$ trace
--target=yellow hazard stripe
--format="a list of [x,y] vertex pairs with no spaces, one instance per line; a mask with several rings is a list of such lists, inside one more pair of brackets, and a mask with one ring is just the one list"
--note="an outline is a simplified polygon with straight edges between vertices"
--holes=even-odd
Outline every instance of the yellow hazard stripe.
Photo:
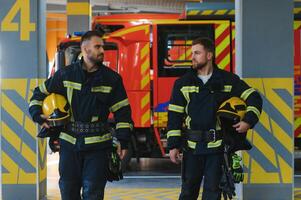
[[[216,57],[220,55],[224,50],[225,49],[230,45],[230,36],[228,35],[227,37],[223,39],[221,43],[217,44],[216,51]],[[227,27],[228,29],[228,24]]]
[[66,133],[62,132],[61,131],[59,138],[64,140],[72,144],[75,144],[76,142],[76,138],[73,137]]
[[293,10],[294,14],[299,14],[301,12],[301,8],[294,8]]
[[45,85],[45,82],[43,82],[43,83],[39,85],[39,90],[43,93],[47,95],[49,95],[49,91],[48,93],[47,89]]
[[187,15],[189,16],[194,15],[198,15],[199,11],[200,10],[192,10],[188,11]]
[[91,92],[95,92],[110,93],[112,91],[112,87],[108,86],[96,86],[98,87],[93,87],[91,88]]
[[141,109],[142,109],[147,105],[149,104],[150,100],[150,93],[148,92],[141,100]]
[[67,16],[68,15],[90,15],[91,13],[91,7],[89,3],[87,2],[67,2],[66,9]]
[[128,98],[127,98],[123,100],[119,102],[118,102],[112,106],[110,107],[110,111],[113,112],[115,112],[121,108],[125,106],[129,105],[129,103]]
[[168,110],[171,111],[177,112],[180,113],[184,113],[184,107],[183,106],[179,106],[174,104],[169,104]]
[[117,32],[118,33],[114,33],[110,36],[112,37],[116,37],[126,35],[126,34],[142,30],[146,31],[145,32],[145,34],[147,34],[149,29],[148,26],[148,25],[144,26],[137,26],[136,28],[136,26],[132,28],[129,28],[125,30]]
[[215,33],[215,38],[219,38],[220,35],[226,31],[229,27],[229,23],[223,23],[225,24],[221,24],[216,28]]
[[107,134],[100,136],[86,137],[84,138],[85,142],[85,144],[89,144],[98,143],[104,142],[112,139],[112,137],[111,133],[107,133]]
[[227,54],[218,64],[221,69],[225,69],[228,64],[230,64],[230,54]]
[[31,101],[30,102],[29,107],[37,105],[40,106],[42,106],[43,102],[44,101],[33,100]]
[[141,49],[140,58],[141,59],[142,59],[148,54],[149,50],[149,43],[148,43]]
[[201,15],[210,15],[215,11],[211,10],[206,10],[202,12],[201,11]]
[[215,12],[215,15],[225,15],[225,13],[229,10],[219,10]]
[[149,109],[142,115],[141,120],[141,124],[144,125],[150,118],[150,110]]
[[260,116],[260,112],[256,107],[252,106],[247,106],[247,107],[246,111],[249,112],[249,111],[255,113],[258,119]]
[[74,82],[70,81],[63,81],[64,87],[70,88],[78,90],[81,90],[81,84],[79,83]]
[[245,100],[244,101],[248,98],[251,93],[255,92],[257,91],[253,88],[250,88],[246,90],[241,94],[240,98],[241,96],[241,99]]
[[172,137],[177,137],[181,136],[181,130],[169,130],[167,133],[167,138]]

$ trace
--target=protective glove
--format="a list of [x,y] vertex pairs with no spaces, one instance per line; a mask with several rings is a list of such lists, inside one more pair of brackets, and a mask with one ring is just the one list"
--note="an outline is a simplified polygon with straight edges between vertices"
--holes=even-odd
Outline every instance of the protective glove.
[[123,179],[122,169],[121,164],[121,160],[119,157],[118,152],[117,154],[117,149],[120,148],[120,144],[116,138],[113,138],[113,146],[112,151],[113,152],[109,153],[109,169],[108,178],[107,176],[108,181],[112,182],[113,181],[118,181],[122,179]]
[[234,182],[234,183],[238,183],[242,182],[244,178],[243,169],[241,165],[240,166],[240,162],[242,159],[241,157],[234,153],[234,155],[233,153],[231,157],[232,159],[231,166]]

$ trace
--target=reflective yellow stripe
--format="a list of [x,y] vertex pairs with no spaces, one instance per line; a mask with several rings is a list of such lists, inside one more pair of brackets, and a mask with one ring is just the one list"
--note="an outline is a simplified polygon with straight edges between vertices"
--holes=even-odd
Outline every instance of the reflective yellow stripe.
[[45,82],[43,82],[43,83],[39,85],[39,90],[43,93],[47,95],[49,95],[49,91],[48,93],[47,89],[45,85]]
[[122,122],[120,122],[116,124],[116,129],[125,128],[131,128],[131,127],[130,123]]
[[63,81],[64,87],[70,88],[78,90],[81,90],[81,84],[79,83],[74,82],[70,81]]
[[[67,98],[69,105],[73,105],[71,104],[72,100],[73,92],[73,88],[69,87],[67,87]],[[71,117],[70,120],[71,121],[73,122],[74,120],[73,111],[72,110],[72,106],[70,106],[70,111],[69,109]]]
[[248,98],[251,93],[256,92],[256,90],[252,88],[250,88],[246,90],[241,94],[240,98],[241,96],[241,99],[245,100],[244,101]]
[[85,137],[84,140],[85,140],[85,144],[101,143],[102,142],[107,141],[112,139],[112,137],[111,133],[108,133],[106,134],[102,136],[101,136]]
[[191,118],[188,114],[185,120],[185,125],[186,125],[189,130],[190,128],[190,126]]
[[167,138],[174,136],[178,137],[181,136],[181,130],[171,130],[167,132]]
[[184,107],[172,104],[169,104],[168,110],[171,111],[177,112],[180,113],[184,113]]
[[250,111],[255,113],[258,119],[260,116],[260,112],[256,107],[252,106],[247,106],[247,107],[246,111],[249,112]]
[[222,140],[218,140],[215,142],[209,142],[207,146],[209,148],[213,148],[218,147],[222,144]]
[[75,144],[76,142],[76,138],[73,137],[66,133],[62,132],[61,131],[59,138],[64,140],[72,144]]
[[43,102],[44,101],[33,100],[31,101],[30,102],[29,107],[36,105],[42,106]]
[[91,88],[91,92],[99,92],[106,93],[110,93],[112,89],[112,87],[108,86],[96,86],[98,87],[93,87]]
[[119,102],[118,102],[111,107],[110,106],[110,111],[113,112],[115,112],[121,108],[125,106],[129,105],[129,103],[128,99],[125,99],[123,100]]
[[221,91],[226,92],[231,92],[232,88],[232,85],[224,85],[224,89]]
[[188,140],[187,141],[188,147],[192,148],[193,149],[197,148],[196,147],[196,142],[195,142]]
[[194,92],[198,93],[199,91],[199,87],[195,86],[185,86],[180,89],[180,90],[182,93],[187,103],[185,109],[186,113],[188,113],[188,107],[190,100],[190,98],[189,93],[193,93]]
[[195,86],[185,86],[183,87],[179,90],[183,93],[193,93],[194,92],[198,93],[199,91],[199,87]]

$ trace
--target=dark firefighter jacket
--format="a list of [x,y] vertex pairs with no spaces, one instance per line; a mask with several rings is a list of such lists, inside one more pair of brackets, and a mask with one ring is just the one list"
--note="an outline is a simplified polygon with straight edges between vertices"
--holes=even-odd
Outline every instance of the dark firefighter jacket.
[[[168,110],[168,133],[167,131],[168,145],[168,149],[180,148],[182,143],[181,136],[182,134],[183,122],[186,129],[195,130],[207,131],[211,129],[220,130],[219,126],[216,119],[216,112],[222,102],[234,96],[239,97],[245,101],[247,106],[247,111],[243,119],[243,120],[251,125],[251,128],[258,122],[262,107],[262,100],[258,92],[249,86],[235,74],[219,69],[216,65],[214,67],[212,75],[206,84],[203,84],[202,80],[198,78],[196,70],[191,69],[182,77],[176,80],[172,93]],[[218,140],[215,142],[198,142],[198,143],[188,140],[186,145],[191,148],[195,149],[195,153],[202,154],[218,152],[222,150],[222,140]]]
[[[99,121],[105,123],[107,122],[109,113],[113,111],[116,124],[116,136],[120,141],[122,146],[126,147],[130,137],[130,130],[132,125],[131,110],[125,89],[120,75],[102,64],[97,71],[88,74],[82,67],[82,61],[77,62],[59,70],[50,78],[37,87],[35,89],[29,105],[29,111],[34,121],[41,124],[45,121],[39,115],[43,113],[41,108],[44,98],[51,93],[57,93],[65,96],[71,106],[70,112],[71,116],[71,122],[94,122]],[[112,145],[112,135],[109,133],[100,133],[89,138],[88,135],[84,135],[80,139],[84,141],[84,145],[96,146],[98,148],[104,148]],[[60,133],[60,139],[75,145],[77,145],[78,136],[67,129]]]

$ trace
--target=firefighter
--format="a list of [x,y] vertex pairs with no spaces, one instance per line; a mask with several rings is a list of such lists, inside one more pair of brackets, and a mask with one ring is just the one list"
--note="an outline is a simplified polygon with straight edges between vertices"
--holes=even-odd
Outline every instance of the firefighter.
[[[168,110],[168,127],[167,138],[170,158],[173,163],[178,163],[182,159],[182,185],[179,199],[184,200],[195,200],[199,197],[200,184],[204,178],[202,200],[217,200],[221,199],[221,192],[219,185],[222,175],[223,151],[223,146],[221,128],[217,122],[216,113],[221,103],[233,96],[239,97],[245,101],[247,106],[247,111],[243,119],[239,122],[233,125],[235,129],[238,133],[245,133],[258,122],[262,107],[262,99],[257,91],[249,86],[236,75],[227,71],[219,69],[214,62],[214,54],[215,50],[213,41],[208,38],[198,38],[192,41],[192,68],[183,76],[175,81]],[[183,148],[183,159],[180,152]]]
[[43,115],[41,106],[42,102],[49,94],[54,93],[61,94],[67,99],[70,106],[70,122],[63,129],[59,135],[59,141],[60,145],[59,152],[60,157],[59,162],[59,173],[60,175],[59,184],[62,200],[99,200],[104,198],[104,189],[108,178],[109,156],[111,156],[112,146],[112,132],[107,122],[110,111],[114,114],[116,126],[115,134],[121,147],[118,151],[119,156],[121,159],[126,155],[127,151],[128,142],[130,138],[131,118],[131,110],[125,89],[120,75],[102,64],[104,55],[102,35],[95,31],[88,31],[81,37],[81,50],[83,57],[81,60],[59,70],[50,78],[44,82],[34,90],[33,95],[30,101],[29,111],[34,121],[40,124],[42,128],[51,128]]

